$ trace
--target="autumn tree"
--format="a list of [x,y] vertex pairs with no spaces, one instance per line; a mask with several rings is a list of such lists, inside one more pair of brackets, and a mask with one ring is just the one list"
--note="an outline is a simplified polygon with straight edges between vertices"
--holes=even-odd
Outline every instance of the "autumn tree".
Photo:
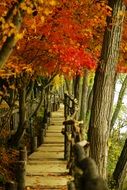
[[23,31],[21,29],[23,22],[24,17],[27,15],[36,16],[37,14],[41,16],[39,17],[43,16],[43,18],[51,12],[52,7],[57,4],[55,0],[51,0],[48,2],[39,0],[35,2],[31,0],[15,0],[7,1],[9,0],[4,0],[4,2],[0,4],[0,24],[1,22],[0,31],[0,67],[3,67],[6,62],[13,51],[14,48],[17,42],[22,36]]
[[[17,128],[17,132],[11,137],[10,142],[16,145],[20,142],[25,131],[25,126],[29,119],[26,119],[26,107],[26,103],[28,100],[28,91],[30,91],[30,82],[34,83],[34,81],[37,75],[32,71],[32,66],[29,64],[33,61],[27,57],[28,63],[25,60],[26,53],[23,57],[23,50],[25,53],[26,49],[20,41],[20,46],[23,48],[18,51],[22,52],[19,55],[17,51],[15,51],[19,48],[19,44],[16,43],[22,39],[26,46],[28,38],[27,33],[27,29],[32,26],[28,24],[30,19],[31,19],[34,24],[34,32],[36,27],[35,16],[42,20],[42,25],[46,16],[49,15],[56,4],[56,1],[52,0],[48,1],[43,1],[39,0],[35,2],[30,0],[24,1],[26,0],[10,0],[12,1],[4,0],[6,1],[0,4],[0,23],[1,21],[0,30],[0,68],[3,67],[0,71],[0,75],[8,86],[7,86],[1,82],[1,102],[6,101],[8,105],[10,110],[11,110],[10,117],[15,108],[15,101],[19,101],[19,125]],[[16,91],[15,100],[12,97],[10,89],[13,85],[13,91]],[[8,82],[12,76],[14,78],[12,86]],[[10,98],[14,105],[9,104],[9,100],[8,96],[12,98]],[[35,50],[31,59],[34,60],[36,52]],[[28,76],[28,80],[26,83],[23,76],[24,76],[25,74],[25,80]],[[5,88],[5,92],[3,96],[3,88]],[[7,92],[9,95],[5,96]],[[2,77],[4,72],[4,78]],[[36,75],[33,77],[34,73]],[[25,36],[23,39],[23,35]],[[34,39],[34,34],[33,37]],[[32,49],[31,52],[32,54]]]

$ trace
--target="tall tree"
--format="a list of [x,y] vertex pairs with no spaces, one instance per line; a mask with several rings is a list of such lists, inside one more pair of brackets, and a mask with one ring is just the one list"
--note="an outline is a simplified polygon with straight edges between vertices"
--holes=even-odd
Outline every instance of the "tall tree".
[[126,77],[125,77],[120,90],[117,103],[115,109],[115,110],[112,117],[111,121],[111,125],[110,129],[111,131],[115,123],[121,108],[124,95],[127,88],[127,74]]
[[119,54],[119,50],[121,38],[123,22],[124,18],[125,7],[123,4],[122,0],[113,0],[111,1],[109,0],[109,5],[112,9],[112,16],[107,18],[107,26],[104,35],[103,44],[101,54],[100,62],[96,71],[95,76],[93,90],[93,101],[92,105],[90,121],[88,139],[89,137],[90,145],[90,153],[92,158],[94,158],[98,166],[99,172],[105,179],[106,177],[107,158],[108,156],[108,143],[110,127],[112,103],[114,91],[114,83],[116,68],[116,66],[118,62]]
[[126,176],[127,166],[127,139],[126,139],[122,150],[119,158],[114,171],[113,174],[113,179],[115,183],[114,184],[115,188],[121,190],[122,190],[123,183]]

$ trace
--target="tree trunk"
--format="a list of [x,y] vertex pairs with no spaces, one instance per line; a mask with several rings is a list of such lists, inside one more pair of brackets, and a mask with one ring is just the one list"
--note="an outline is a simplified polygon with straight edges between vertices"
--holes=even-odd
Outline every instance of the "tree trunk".
[[[0,68],[2,68],[4,66],[12,52],[18,40],[16,37],[16,34],[12,34],[11,36],[7,37],[7,38],[2,47],[0,51]],[[15,26],[17,30],[18,33],[21,27],[22,19],[21,12],[22,11],[18,10],[16,15],[14,17],[13,14],[14,9],[17,9],[15,8],[19,9],[19,5],[25,0],[18,0],[20,1],[13,6],[15,7],[11,9],[11,12],[10,10],[8,16],[7,14],[7,18],[8,20],[11,16],[13,18],[12,21]]]
[[41,89],[40,98],[40,99],[34,111],[31,115],[29,119],[37,115],[37,113],[39,110],[41,106],[44,99],[44,89]]
[[85,122],[87,108],[87,100],[88,86],[88,71],[89,70],[85,69],[84,74],[82,88],[82,93],[81,102],[80,115],[79,120],[83,120],[84,124]]
[[98,166],[99,172],[102,177],[106,178],[107,159],[108,153],[108,143],[110,127],[111,117],[111,112],[114,86],[115,71],[119,56],[119,49],[122,31],[123,20],[124,18],[124,14],[119,14],[120,12],[124,13],[125,9],[125,7],[122,2],[122,0],[113,0],[111,1],[109,0],[109,4],[113,11],[112,12],[112,17],[108,17],[107,20],[107,27],[105,31],[104,36],[100,62],[96,71],[95,76],[93,90],[93,100],[91,112],[90,122],[88,136],[90,143],[90,154],[92,158],[94,158]]
[[127,165],[127,139],[126,139],[123,149],[116,165],[115,169],[113,173],[113,179],[115,182],[115,188],[121,190],[122,190],[122,186],[125,178],[126,177]]
[[66,88],[66,89],[69,95],[70,94],[71,96],[72,92],[72,84],[69,79],[65,78]]
[[83,88],[82,90],[83,77],[81,76],[80,75],[79,86],[79,98],[78,105],[80,109],[79,110],[77,114],[77,117],[79,121],[80,119],[80,113],[82,100],[82,92]]
[[[93,98],[93,86],[89,93],[88,97],[88,101],[86,115],[86,120],[85,120],[87,124],[88,125],[90,118],[91,110]],[[89,90],[88,89],[88,91],[89,91]]]
[[117,104],[114,112],[111,120],[111,125],[110,129],[111,131],[116,121],[121,108],[123,99],[127,86],[127,75],[124,79],[123,84],[122,82],[122,86],[119,93]]
[[78,75],[77,74],[74,80],[74,99],[75,97],[78,101],[79,99],[79,88],[80,76]]
[[19,94],[19,124],[18,128],[16,132],[11,138],[9,141],[9,144],[12,146],[18,146],[23,137],[26,127],[26,111],[25,102],[26,98],[25,100],[26,96],[26,88],[24,87],[25,88],[21,88],[18,90]]

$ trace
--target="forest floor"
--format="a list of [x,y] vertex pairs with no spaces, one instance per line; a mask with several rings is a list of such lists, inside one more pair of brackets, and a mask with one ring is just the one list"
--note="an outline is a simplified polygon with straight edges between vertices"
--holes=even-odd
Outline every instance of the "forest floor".
[[64,115],[63,105],[61,105],[58,111],[52,112],[52,115],[50,125],[48,128],[44,142],[37,150],[37,151],[31,154],[28,158],[26,172],[26,189],[29,190],[35,189],[37,190],[41,189],[45,190],[54,189],[60,190],[61,189],[66,190],[67,188],[67,183],[71,178],[72,177],[68,174],[68,170],[66,168],[67,163],[64,159],[64,137],[62,133],[61,132],[63,125],[64,118],[63,113]]

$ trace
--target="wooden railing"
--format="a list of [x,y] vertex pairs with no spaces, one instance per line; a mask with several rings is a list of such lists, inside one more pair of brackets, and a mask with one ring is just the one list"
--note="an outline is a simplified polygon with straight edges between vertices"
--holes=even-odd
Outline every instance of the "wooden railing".
[[52,93],[51,96],[51,110],[53,111],[57,111],[59,109],[60,103],[60,99],[59,94]]
[[[77,100],[67,94],[65,94],[64,97],[64,114],[65,120],[63,123],[64,127],[62,132],[64,135],[64,159],[67,160],[67,167],[69,170],[69,174],[70,174],[74,177],[74,181],[70,181],[68,184],[68,190],[75,190],[75,186],[76,184],[76,187],[79,182],[79,180],[77,176],[76,175],[74,167],[77,167],[75,161],[77,159],[76,156],[78,153],[78,159],[81,159],[85,157],[89,156],[89,143],[85,140],[82,139],[81,130],[82,125],[83,125],[81,121],[78,121],[76,116],[77,116],[79,108],[78,109],[78,104]],[[75,147],[77,152],[75,153],[74,147]]]
[[64,114],[65,120],[67,120],[69,116],[70,117],[72,118],[73,116],[73,120],[75,118],[78,108],[78,103],[77,99],[76,99],[72,96],[67,94],[66,92],[64,95]]
[[77,100],[67,94],[65,94],[64,97],[64,113],[65,121],[63,123],[64,127],[62,132],[64,135],[64,159],[68,161],[71,159],[72,153],[72,147],[74,143],[81,141],[81,133],[79,123],[80,122],[76,121],[76,116],[78,112],[78,104]]
[[78,107],[78,103],[73,97],[68,95],[69,94],[65,94],[64,98],[64,114],[65,120],[63,123],[64,127],[62,132],[64,135],[64,159],[67,160],[67,167],[69,170],[69,174],[73,176],[73,180],[69,181],[67,185],[68,186],[68,190],[76,190],[87,189],[108,190],[106,182],[99,176],[97,168],[95,161],[91,158],[89,156],[89,142],[86,142],[88,141],[82,139],[82,135],[81,130],[82,132],[81,126],[83,126],[83,122],[82,124],[81,122],[76,120],[77,119]]

